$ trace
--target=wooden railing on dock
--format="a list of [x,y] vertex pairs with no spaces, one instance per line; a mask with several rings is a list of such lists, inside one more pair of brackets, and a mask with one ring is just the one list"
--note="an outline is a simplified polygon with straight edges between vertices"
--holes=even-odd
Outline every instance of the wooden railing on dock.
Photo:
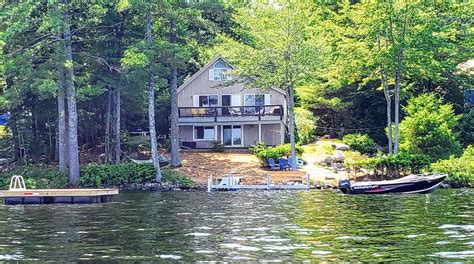
[[267,191],[274,190],[307,190],[311,188],[310,179],[310,174],[306,174],[306,184],[271,184],[271,178],[270,174],[267,174],[266,183],[265,185],[245,185],[235,184],[234,176],[230,175],[227,181],[229,184],[225,185],[215,184],[214,183],[212,176],[208,176],[208,187],[206,191],[211,192],[214,190],[220,191],[229,190],[269,190]]

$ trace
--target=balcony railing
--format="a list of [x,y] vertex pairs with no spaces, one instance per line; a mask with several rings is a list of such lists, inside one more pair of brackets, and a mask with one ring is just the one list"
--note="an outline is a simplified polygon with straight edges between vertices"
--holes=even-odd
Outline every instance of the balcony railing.
[[203,118],[201,117],[210,118],[214,118],[216,122],[219,117],[255,117],[259,120],[263,120],[261,119],[269,116],[276,117],[281,120],[283,119],[283,105],[265,105],[263,106],[232,106],[210,107],[179,107],[179,118]]

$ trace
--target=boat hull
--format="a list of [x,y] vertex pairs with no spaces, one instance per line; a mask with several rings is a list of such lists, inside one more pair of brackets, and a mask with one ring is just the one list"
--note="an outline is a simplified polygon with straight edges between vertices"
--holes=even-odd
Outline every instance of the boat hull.
[[399,193],[428,193],[432,192],[437,189],[447,175],[434,176],[423,178],[421,175],[419,180],[413,181],[409,181],[403,182],[403,180],[388,181],[380,182],[373,182],[360,184],[356,184],[353,186],[340,187],[340,189],[343,193],[350,194],[376,194]]

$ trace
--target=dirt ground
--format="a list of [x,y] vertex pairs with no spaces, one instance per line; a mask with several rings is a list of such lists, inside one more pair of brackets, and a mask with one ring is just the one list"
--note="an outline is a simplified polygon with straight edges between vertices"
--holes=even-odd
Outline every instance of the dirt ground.
[[243,184],[266,184],[266,175],[270,174],[272,183],[301,182],[305,182],[306,174],[304,170],[296,171],[270,171],[262,167],[258,159],[252,154],[245,152],[222,152],[224,153],[212,152],[185,151],[181,153],[182,166],[178,169],[186,175],[190,176],[195,183],[199,185],[206,185],[208,177],[211,176],[215,179],[231,174],[239,177],[243,177]]

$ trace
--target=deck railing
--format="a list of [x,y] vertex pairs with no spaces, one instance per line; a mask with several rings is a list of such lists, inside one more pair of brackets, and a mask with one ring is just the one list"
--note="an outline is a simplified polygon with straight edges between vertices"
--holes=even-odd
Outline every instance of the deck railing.
[[263,106],[232,106],[210,107],[179,107],[179,117],[188,117],[186,118],[194,117],[198,118],[203,117],[214,117],[217,122],[217,117],[230,117],[253,116],[257,117],[261,121],[261,117],[268,116],[277,116],[281,121],[283,118],[283,105],[265,105]]

